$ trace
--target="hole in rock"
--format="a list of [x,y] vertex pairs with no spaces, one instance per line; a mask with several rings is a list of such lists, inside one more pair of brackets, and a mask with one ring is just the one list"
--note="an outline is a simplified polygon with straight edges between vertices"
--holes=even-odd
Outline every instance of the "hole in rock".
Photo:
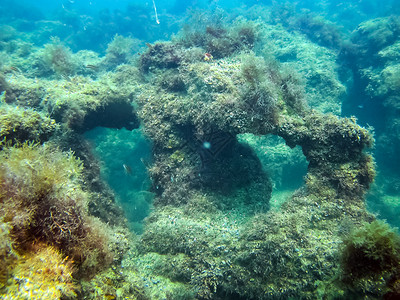
[[297,189],[303,185],[305,176],[307,172],[308,163],[302,152],[301,147],[298,146],[293,149],[287,146],[283,138],[271,135],[265,136],[256,136],[252,134],[242,134],[238,136],[238,140],[251,146],[256,153],[265,171],[269,174],[273,187],[270,203],[272,209],[277,208]]
[[113,190],[119,204],[123,208],[132,230],[140,234],[142,231],[142,221],[148,215],[153,198],[153,194],[149,192],[150,181],[146,169],[146,164],[150,161],[151,155],[151,146],[149,141],[144,138],[139,128],[131,131],[124,128],[120,129],[113,129],[101,127],[97,127],[84,134],[85,138],[92,143],[94,152],[101,164],[101,176],[109,185]]

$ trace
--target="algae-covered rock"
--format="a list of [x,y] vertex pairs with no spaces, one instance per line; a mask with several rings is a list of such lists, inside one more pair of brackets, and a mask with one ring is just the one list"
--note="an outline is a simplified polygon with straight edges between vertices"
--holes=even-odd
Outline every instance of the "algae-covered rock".
[[[374,219],[366,211],[363,198],[375,175],[373,162],[369,154],[364,153],[365,148],[372,147],[373,139],[369,131],[357,125],[355,119],[347,119],[309,109],[305,102],[304,87],[294,74],[280,69],[277,63],[273,64],[252,53],[242,53],[219,59],[214,58],[201,61],[187,61],[170,65],[153,63],[151,68],[142,71],[146,74],[145,91],[138,94],[138,114],[143,123],[145,133],[153,143],[154,160],[149,168],[155,194],[155,209],[147,220],[140,248],[142,255],[166,255],[176,262],[162,271],[152,273],[162,279],[177,280],[196,293],[197,297],[204,299],[221,299],[225,297],[253,299],[274,299],[296,297],[312,297],[316,295],[315,279],[328,281],[339,272],[338,252],[343,230],[353,224]],[[283,204],[279,211],[268,211],[270,197],[269,178],[254,152],[238,141],[237,134],[274,135],[281,136],[290,147],[301,146],[304,156],[309,162],[306,184]],[[180,89],[171,89],[167,77],[157,80],[165,70],[183,83]],[[154,47],[152,57],[162,57],[165,49]],[[177,265],[190,271],[175,278]],[[232,225],[231,213],[238,223],[237,227]],[[185,254],[191,257],[190,261],[184,259]],[[174,49],[173,41],[167,47]],[[220,237],[217,228],[222,230]]]
[[339,58],[342,63],[351,69],[354,84],[348,88],[352,97],[344,103],[347,113],[357,113],[361,122],[369,124],[375,128],[376,143],[375,156],[379,169],[376,188],[376,193],[382,195],[371,197],[370,207],[377,212],[388,212],[387,219],[391,221],[392,225],[399,226],[392,216],[390,206],[387,206],[380,200],[384,194],[394,195],[398,193],[397,183],[399,178],[397,168],[399,162],[398,155],[398,148],[400,144],[399,125],[398,113],[399,109],[400,75],[398,57],[400,25],[400,20],[397,15],[391,16],[371,19],[361,23],[351,36],[352,43],[343,49]]
[[43,114],[31,109],[17,107],[3,103],[0,106],[0,139],[5,139],[8,141],[15,143],[27,141],[42,142],[40,143],[47,141],[52,135],[58,127],[54,119],[49,118]]
[[77,296],[77,287],[74,282],[72,274],[74,271],[73,260],[63,256],[60,251],[53,247],[42,244],[36,244],[31,252],[27,253],[24,257],[20,259],[18,263],[12,271],[13,275],[6,288],[7,293],[1,298],[6,299],[32,299],[33,295],[38,298],[43,298],[60,299],[63,297],[73,298]]
[[130,94],[125,94],[125,90],[119,90],[113,82],[110,74],[106,74],[96,81],[90,78],[81,76],[76,76],[67,80],[45,80],[31,79],[21,75],[9,77],[8,82],[14,97],[7,97],[7,103],[15,103],[24,107],[37,107],[44,111],[62,125],[77,132],[83,132],[91,129],[97,126],[104,126],[114,128],[120,128],[125,127],[129,129],[137,128],[139,124],[135,111],[130,101]]
[[88,215],[87,208],[89,194],[82,189],[82,164],[69,153],[63,153],[49,146],[24,143],[20,146],[4,148],[1,153],[0,172],[2,189],[1,200],[1,206],[4,216],[3,221],[11,225],[10,233],[13,241],[13,248],[22,253],[30,249],[36,240],[52,245],[74,260],[81,268],[86,270],[81,275],[90,277],[92,272],[104,268],[110,261],[111,255],[108,248],[106,235],[98,229],[107,230],[105,225],[98,220]]

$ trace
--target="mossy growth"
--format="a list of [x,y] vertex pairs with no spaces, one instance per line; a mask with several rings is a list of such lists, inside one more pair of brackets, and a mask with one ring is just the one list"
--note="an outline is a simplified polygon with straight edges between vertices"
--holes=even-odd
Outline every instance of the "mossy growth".
[[83,166],[79,159],[75,158],[71,152],[62,152],[50,145],[42,145],[26,143],[10,147],[5,147],[0,154],[0,206],[3,216],[3,221],[10,228],[9,232],[12,242],[12,248],[22,255],[32,252],[33,247],[39,242],[54,247],[74,260],[76,268],[75,276],[80,277],[90,277],[111,263],[112,256],[108,247],[107,233],[110,229],[94,217],[89,216],[87,206],[90,194],[84,191],[82,177]]
[[331,112],[337,115],[341,115],[341,104],[346,95],[346,89],[338,75],[337,66],[335,62],[337,54],[334,50],[323,47],[311,42],[307,37],[296,31],[288,31],[279,26],[266,24],[263,27],[263,38],[266,42],[261,48],[260,54],[268,61],[275,59],[282,63],[279,69],[293,77],[293,73],[298,73],[297,81],[303,82],[303,87],[307,100],[307,104],[312,108],[324,113]]
[[43,52],[42,59],[46,66],[50,68],[53,72],[59,76],[67,76],[75,74],[77,70],[77,64],[70,49],[63,45],[59,38],[54,37],[56,38],[52,38],[52,43],[45,45]]
[[[176,300],[180,299],[191,300],[197,299],[195,290],[189,284],[192,270],[189,266],[193,264],[188,256],[182,254],[177,256],[169,255],[161,255],[153,252],[140,256],[134,261],[145,283],[147,294],[150,299],[167,299]],[[148,268],[150,264],[152,267]]]
[[9,234],[10,228],[9,224],[5,223],[3,219],[1,219],[0,228],[0,259],[2,263],[0,265],[0,294],[4,291],[8,280],[11,275],[11,271],[15,265],[19,257],[19,256],[14,250],[12,246],[12,240]]
[[389,225],[382,221],[376,220],[369,224],[367,223],[360,228],[353,231],[349,236],[344,239],[344,247],[342,255],[343,280],[347,281],[353,281],[364,277],[381,275],[386,272],[393,272],[396,268],[400,267],[400,236]]
[[304,33],[314,42],[323,46],[331,48],[340,48],[342,42],[342,38],[338,26],[320,16],[314,16],[310,14],[302,14],[297,20],[296,25],[302,33]]
[[[344,44],[339,56],[339,59],[342,64],[350,66],[355,72],[356,76],[362,78],[361,84],[366,85],[373,79],[370,73],[382,68],[383,67],[382,63],[387,63],[389,57],[394,55],[385,51],[389,47],[395,44],[399,39],[400,29],[400,16],[390,16],[381,18],[371,19],[361,23],[351,36],[351,43]],[[376,87],[380,89],[380,84]]]
[[80,281],[82,293],[78,296],[84,296],[84,298],[89,300],[106,299],[119,299],[142,300],[156,299],[147,297],[147,291],[145,291],[144,282],[144,277],[136,268],[132,263],[132,257],[136,255],[132,251],[131,253],[132,248],[128,249],[120,246],[127,241],[126,235],[116,234],[113,238],[115,243],[120,244],[117,249],[114,249],[115,253],[127,259],[114,265],[103,272],[97,274],[94,278],[89,281]]
[[291,3],[279,4],[275,3],[272,8],[271,15],[273,23],[280,23],[291,31],[297,31],[303,33],[313,42],[326,47],[333,48],[340,48],[342,41],[340,29],[335,23],[329,21],[320,15],[306,11],[296,11],[296,5]]
[[[31,79],[21,75],[17,77],[10,76],[8,81],[13,98],[8,91],[5,98],[7,102],[16,105],[27,108],[32,107],[39,108],[44,111],[64,128],[66,127],[80,133],[98,126],[117,128],[125,127],[130,130],[138,127],[139,122],[131,102],[131,93],[136,87],[133,83],[129,91],[126,87],[122,87],[115,85],[119,78],[114,78],[109,72],[99,77],[100,78],[95,81],[88,77],[80,76],[75,76],[63,81],[53,80]],[[29,114],[30,109],[26,109]]]
[[[362,23],[359,26],[352,36],[352,41],[363,47],[359,48],[362,53],[367,55],[378,51],[391,44],[397,40],[400,32],[400,20],[399,16],[391,16],[389,17],[372,19]],[[368,59],[366,56],[362,58]]]
[[399,296],[400,295],[397,282],[400,280],[400,236],[385,222],[378,220],[372,222],[363,224],[360,228],[354,230],[345,238],[341,256],[341,281],[356,291],[361,291],[367,289],[374,292],[375,296],[381,297],[386,293]]
[[26,109],[3,103],[0,106],[0,140],[5,139],[13,143],[26,141],[27,140],[38,142],[43,142],[49,139],[52,134],[54,133],[58,126],[54,120],[32,109]]
[[282,126],[278,130],[278,135],[282,136],[290,147],[301,144],[304,154],[312,166],[318,165],[323,166],[326,162],[341,163],[356,161],[362,156],[363,149],[369,147],[373,147],[374,139],[370,131],[357,125],[355,117],[340,119],[332,114],[322,115],[312,109],[304,118],[293,118],[288,124],[286,118],[282,118]]
[[[243,220],[243,215],[239,213],[225,213],[205,211],[197,208],[184,210],[171,206],[164,206],[163,211],[159,210],[150,215],[148,228],[143,235],[139,248],[139,254],[142,254],[138,260],[139,269],[150,277],[161,281],[160,285],[166,284],[168,290],[178,283],[182,292],[174,289],[171,293],[171,299],[182,299],[177,296],[187,289],[187,299],[220,299],[217,295],[217,290],[230,279],[224,276],[233,272],[232,256],[238,244],[239,232],[240,225]],[[199,198],[193,201],[193,205],[200,205],[194,202],[208,200]],[[165,280],[172,281],[174,284],[161,282]],[[159,289],[155,285],[153,289]],[[189,297],[189,293],[195,296]],[[233,281],[237,278],[232,277]]]
[[138,49],[139,41],[129,37],[124,37],[116,34],[113,39],[108,45],[106,51],[105,61],[105,65],[109,67],[114,67],[124,63],[128,63],[137,49]]
[[188,26],[178,35],[177,39],[178,43],[183,45],[188,48],[193,47],[200,47],[206,52],[211,54],[215,58],[222,58],[230,56],[235,53],[239,53],[242,51],[251,50],[260,39],[260,24],[256,22],[246,20],[243,18],[238,18],[228,25],[224,25],[220,22],[217,21],[204,23],[198,20],[194,22],[191,28]]
[[238,53],[251,50],[259,39],[259,23],[239,19],[234,21],[230,28],[217,24],[210,24],[198,27],[194,26],[190,29],[183,30],[172,42],[158,42],[153,45],[147,44],[148,48],[146,52],[142,54],[139,60],[139,68],[145,72],[155,68],[176,68],[185,63],[205,61],[211,61],[214,59],[225,58]]
[[190,49],[186,48],[179,44],[168,42],[158,42],[153,45],[146,44],[148,49],[140,57],[138,62],[140,70],[146,73],[150,70],[159,69],[159,68],[166,69],[171,69],[176,68],[186,62],[195,60],[200,61],[204,58],[204,52],[195,48]]

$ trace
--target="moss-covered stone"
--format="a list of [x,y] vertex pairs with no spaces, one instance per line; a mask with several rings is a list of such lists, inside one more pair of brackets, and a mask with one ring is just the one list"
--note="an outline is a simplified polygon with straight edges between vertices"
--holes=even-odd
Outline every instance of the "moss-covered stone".
[[[366,212],[363,197],[374,177],[374,165],[370,156],[363,151],[372,146],[373,138],[369,131],[357,125],[355,119],[347,119],[321,113],[307,108],[301,84],[289,73],[279,71],[279,65],[266,63],[263,58],[247,53],[219,59],[180,63],[175,65],[155,64],[146,70],[145,92],[138,94],[138,114],[143,123],[145,132],[153,143],[154,160],[149,169],[155,195],[155,210],[148,219],[142,239],[140,250],[144,256],[154,253],[179,261],[177,265],[190,271],[177,278],[173,266],[156,275],[175,279],[187,286],[201,299],[222,299],[227,296],[240,299],[274,299],[296,297],[312,298],[318,293],[314,281],[328,282],[338,272],[339,263],[336,257],[344,228],[373,218]],[[271,188],[267,186],[269,179],[254,152],[238,142],[236,135],[244,133],[258,135],[274,134],[283,138],[290,147],[301,146],[304,154],[309,163],[306,185],[284,203],[279,211],[267,211]],[[165,82],[157,80],[166,67],[183,81],[185,89],[172,91]],[[229,213],[241,220],[233,232]],[[190,261],[181,258],[186,255],[192,257]],[[252,217],[257,210],[258,216]],[[217,230],[222,230],[220,237]]]
[[0,106],[0,139],[5,139],[13,143],[28,141],[40,142],[41,143],[47,141],[54,133],[58,126],[54,120],[32,109],[17,107],[3,103]]
[[53,80],[54,81],[31,79],[19,74],[19,77],[11,77],[9,82],[13,97],[6,97],[7,103],[17,104],[23,107],[34,107],[39,108],[64,126],[80,133],[98,126],[104,126],[114,128],[120,128],[125,127],[129,129],[137,128],[139,124],[136,114],[132,105],[129,100],[130,95],[125,94],[125,91],[118,90],[109,75],[105,75],[97,81],[81,76],[77,76],[72,79],[63,81]]

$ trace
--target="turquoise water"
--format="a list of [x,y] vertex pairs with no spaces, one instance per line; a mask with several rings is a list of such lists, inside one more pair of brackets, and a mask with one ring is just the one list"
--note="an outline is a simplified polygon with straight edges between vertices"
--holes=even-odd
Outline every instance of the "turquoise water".
[[124,128],[120,129],[109,129],[98,127],[85,133],[85,137],[92,143],[95,152],[101,161],[101,176],[110,186],[114,192],[130,223],[131,229],[141,233],[141,229],[143,220],[148,214],[153,198],[153,194],[149,192],[150,182],[146,169],[146,165],[150,164],[151,156],[151,147],[149,142],[143,137],[142,133],[138,130],[129,131]]
[[400,295],[400,237],[398,233],[400,205],[400,113],[400,4],[394,0],[332,1],[288,1],[236,0],[104,1],[98,0],[16,1],[0,0],[0,105],[0,259],[0,293],[3,299],[398,299]]

